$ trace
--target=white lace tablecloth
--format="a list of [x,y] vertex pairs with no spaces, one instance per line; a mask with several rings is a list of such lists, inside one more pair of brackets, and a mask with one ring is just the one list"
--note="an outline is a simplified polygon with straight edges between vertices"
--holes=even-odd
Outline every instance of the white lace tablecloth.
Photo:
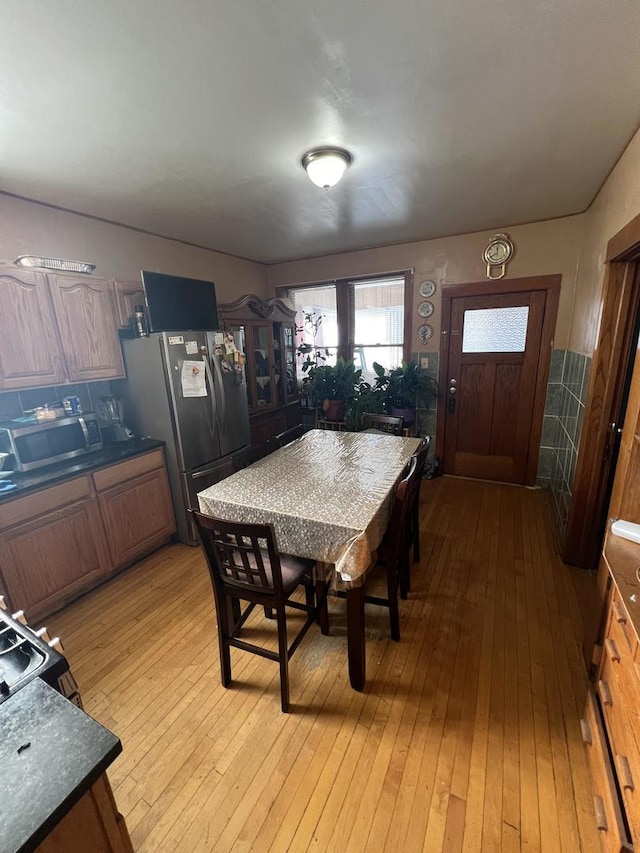
[[228,520],[273,524],[279,549],[283,552],[335,565],[335,584],[344,588],[362,586],[373,554],[380,543],[388,524],[394,488],[404,467],[420,443],[420,439],[371,434],[312,430],[297,440],[198,494],[200,509],[204,513]]

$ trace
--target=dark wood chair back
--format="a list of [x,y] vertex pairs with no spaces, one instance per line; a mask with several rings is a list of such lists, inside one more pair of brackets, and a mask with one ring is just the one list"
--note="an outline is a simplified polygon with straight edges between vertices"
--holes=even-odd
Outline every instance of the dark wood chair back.
[[310,427],[300,424],[299,424],[284,431],[277,435],[276,434],[275,440],[280,448],[290,443],[303,435],[309,431]]
[[385,432],[390,434],[399,436],[403,434],[404,421],[404,417],[399,417],[374,413],[362,413],[362,422],[364,429],[375,429],[381,432]]
[[[230,648],[235,647],[280,662],[281,706],[284,713],[289,709],[289,686],[288,661],[315,619],[326,625],[326,597],[316,604],[313,574],[314,562],[279,553],[272,525],[233,522],[190,511],[205,555],[213,588],[217,615],[222,685],[227,687],[232,683]],[[278,652],[256,645],[239,637],[240,631],[256,605],[265,607],[265,615],[275,614],[277,624]],[[308,615],[292,643],[288,645],[285,606],[301,610]],[[290,599],[300,584],[305,587],[305,604]],[[250,602],[243,613],[241,601]]]
[[269,439],[266,443],[258,445],[252,445],[240,451],[232,457],[235,470],[241,470],[256,462],[278,449],[278,443],[273,439]]
[[412,459],[416,459],[416,466],[414,475],[409,484],[407,499],[408,503],[408,509],[406,519],[407,530],[406,545],[406,566],[400,577],[400,595],[405,600],[410,590],[410,564],[409,555],[413,545],[413,560],[418,563],[420,559],[420,495],[422,478],[431,441],[430,436],[426,436],[413,454]]

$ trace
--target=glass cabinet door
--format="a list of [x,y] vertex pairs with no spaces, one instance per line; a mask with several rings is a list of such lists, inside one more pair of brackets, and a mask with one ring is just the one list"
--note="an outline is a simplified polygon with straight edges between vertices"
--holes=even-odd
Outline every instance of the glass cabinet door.
[[252,369],[252,404],[255,409],[263,409],[275,405],[274,385],[273,378],[275,374],[273,357],[272,330],[271,324],[253,324],[251,328],[252,338],[252,350],[251,355]]
[[290,402],[298,397],[296,371],[296,352],[294,326],[292,325],[282,324],[282,349],[285,383],[284,381],[286,401]]

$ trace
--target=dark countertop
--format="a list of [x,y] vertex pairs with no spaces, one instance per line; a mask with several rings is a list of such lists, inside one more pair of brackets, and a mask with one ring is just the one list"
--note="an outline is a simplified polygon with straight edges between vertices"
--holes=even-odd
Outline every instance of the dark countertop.
[[[17,487],[6,492],[0,492],[0,502],[13,499],[73,477],[123,460],[149,451],[164,446],[164,442],[154,439],[144,438],[105,446],[103,450],[90,453],[68,461],[45,467],[26,473],[15,472],[7,479],[11,482]],[[4,479],[0,469],[0,480]]]
[[38,678],[29,683],[0,705],[0,850],[4,853],[27,853],[33,851],[114,760],[122,749],[119,739]]

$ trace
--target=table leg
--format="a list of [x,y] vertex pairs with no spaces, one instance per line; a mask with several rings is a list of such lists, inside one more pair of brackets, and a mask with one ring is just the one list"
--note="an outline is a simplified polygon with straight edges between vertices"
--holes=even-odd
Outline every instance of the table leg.
[[353,688],[360,691],[364,687],[366,672],[364,603],[365,603],[365,586],[354,588],[346,591],[347,619],[348,663],[350,682]]

